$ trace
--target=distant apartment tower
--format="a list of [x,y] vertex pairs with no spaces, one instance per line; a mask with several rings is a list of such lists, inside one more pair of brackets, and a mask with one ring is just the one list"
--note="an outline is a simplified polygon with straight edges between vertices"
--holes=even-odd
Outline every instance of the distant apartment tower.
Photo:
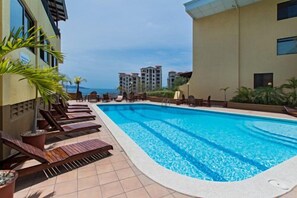
[[137,94],[139,92],[139,88],[140,78],[138,74],[138,73],[127,74],[125,73],[119,73],[119,84],[121,88],[121,94],[125,91],[126,93],[130,93],[133,92]]
[[151,66],[149,67],[141,68],[141,87],[143,92],[148,91],[150,91],[162,88],[162,66],[157,66],[153,67]]
[[168,89],[174,88],[173,87],[174,83],[174,79],[175,80],[177,76],[179,76],[177,72],[175,71],[170,71],[168,72],[167,85]]

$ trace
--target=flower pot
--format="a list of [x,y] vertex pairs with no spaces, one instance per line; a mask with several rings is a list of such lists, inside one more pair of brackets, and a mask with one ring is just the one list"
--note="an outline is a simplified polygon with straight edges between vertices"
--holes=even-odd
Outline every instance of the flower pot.
[[[14,193],[15,189],[15,182],[18,176],[18,173],[16,171],[12,170],[0,170],[0,181],[2,180],[3,182],[3,184],[0,183],[0,193],[1,197],[9,198],[13,198]],[[8,179],[5,181],[2,179],[6,179],[4,178]]]
[[36,133],[32,133],[31,131],[25,133],[21,135],[22,139],[23,142],[29,144],[42,150],[44,150],[45,141],[46,137],[45,130],[37,130]]

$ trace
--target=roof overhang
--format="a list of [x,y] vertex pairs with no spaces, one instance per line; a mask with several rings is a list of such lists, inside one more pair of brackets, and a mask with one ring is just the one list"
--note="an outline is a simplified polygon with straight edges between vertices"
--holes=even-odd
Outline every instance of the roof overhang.
[[262,0],[193,0],[184,4],[186,11],[193,19],[197,19],[216,14],[222,12],[232,9],[241,7],[246,6],[260,1]]
[[66,7],[65,0],[48,0],[48,4],[49,10],[54,20],[54,21],[58,21],[63,20],[64,22],[67,18],[68,19],[67,11]]

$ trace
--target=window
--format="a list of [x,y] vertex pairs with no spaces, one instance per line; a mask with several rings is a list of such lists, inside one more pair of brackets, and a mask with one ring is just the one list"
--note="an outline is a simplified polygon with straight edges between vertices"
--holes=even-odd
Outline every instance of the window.
[[[40,57],[45,63],[49,64],[50,62],[51,57],[49,53],[41,49],[40,50]],[[50,44],[49,42],[45,37],[44,33],[42,32],[40,32],[40,37],[41,43],[45,45],[49,45]]]
[[273,87],[273,73],[262,73],[260,74],[254,74],[254,89],[255,89],[259,87],[264,87],[269,86]]
[[[34,23],[32,19],[25,9],[24,7],[19,0],[10,0],[10,30],[16,32],[18,28],[23,27],[23,31],[21,35],[22,35],[27,32],[28,32],[28,30],[34,27]],[[30,49],[34,54],[34,48],[30,48]],[[26,37],[28,36],[27,34]]]
[[18,0],[11,0],[10,3],[10,30],[13,31],[13,30],[16,31],[19,27],[23,26],[23,7]]
[[286,19],[288,18],[297,17],[297,0],[292,0],[290,1],[284,2],[277,5],[277,19],[280,20]]
[[293,54],[297,54],[297,37],[289,37],[291,38],[286,38],[278,39],[277,42],[277,55],[282,55]]

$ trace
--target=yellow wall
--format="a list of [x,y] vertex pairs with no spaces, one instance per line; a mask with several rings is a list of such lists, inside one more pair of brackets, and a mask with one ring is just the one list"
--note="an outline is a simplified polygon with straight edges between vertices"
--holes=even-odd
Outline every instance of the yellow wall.
[[[0,80],[0,105],[2,106],[9,105],[29,100],[35,98],[35,89],[28,84],[26,80],[20,81],[19,82],[20,76],[12,75],[4,75]],[[56,35],[52,27],[41,1],[31,0],[22,0],[23,4],[35,23],[36,27],[42,27],[45,34],[50,37]],[[1,27],[0,31],[1,39],[10,33],[10,0],[0,0],[1,18]],[[31,59],[31,64],[35,66],[37,65],[42,67],[48,65],[44,61],[39,58],[39,53],[33,54],[30,50],[26,49],[22,49],[9,54],[9,58],[18,59],[21,52],[27,55]],[[60,38],[53,38],[49,40],[51,44],[55,50],[60,50]]]
[[[297,54],[289,55],[277,56],[276,47],[278,38],[297,36],[297,17],[294,18],[277,21],[277,3],[285,1],[273,0],[264,0],[238,9],[234,9],[210,16],[195,20],[193,20],[193,74],[190,80],[190,95],[194,95],[197,98],[202,98],[206,99],[208,95],[211,95],[213,100],[224,100],[224,94],[219,88],[231,87],[227,92],[228,100],[234,95],[234,91],[240,86],[245,86],[253,88],[254,82],[254,73],[274,73],[274,86],[278,86],[285,83],[286,79],[297,75]],[[186,93],[186,85],[180,88]]]

